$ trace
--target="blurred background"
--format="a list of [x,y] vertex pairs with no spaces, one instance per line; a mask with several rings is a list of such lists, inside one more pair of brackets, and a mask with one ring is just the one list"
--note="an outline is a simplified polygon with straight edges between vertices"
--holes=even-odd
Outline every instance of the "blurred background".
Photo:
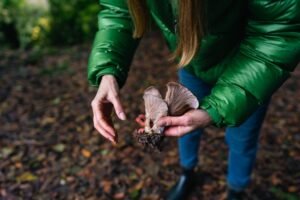
[[[122,101],[129,119],[122,123],[115,118],[115,126],[121,139],[117,146],[113,146],[102,138],[93,128],[90,104],[98,88],[89,87],[86,76],[87,62],[93,38],[97,29],[97,14],[100,8],[97,0],[0,0],[0,200],[39,199],[43,200],[54,199],[86,200],[101,199],[161,199],[176,180],[179,173],[176,138],[166,138],[162,152],[149,152],[137,143],[132,133],[137,127],[133,119],[143,111],[142,95],[145,88],[154,84],[164,91],[166,82],[177,80],[176,69],[173,64],[167,61],[168,51],[160,33],[153,31],[145,36],[136,52],[127,83],[121,92]],[[253,182],[247,192],[248,199],[261,200],[300,200],[300,71],[299,66],[287,82],[274,94],[262,131],[260,142],[260,149],[253,176]],[[202,138],[199,158],[201,164],[198,168],[199,180],[196,190],[191,196],[190,200],[205,199],[223,200],[226,189],[227,147],[224,141],[224,129],[208,128]]]
[[1,48],[5,47],[20,48],[24,49],[42,47],[46,45],[72,45],[70,44],[80,43],[91,40],[97,28],[97,24],[95,21],[99,8],[98,2],[94,0],[72,0],[67,3],[59,0],[1,0],[0,5],[0,36]]

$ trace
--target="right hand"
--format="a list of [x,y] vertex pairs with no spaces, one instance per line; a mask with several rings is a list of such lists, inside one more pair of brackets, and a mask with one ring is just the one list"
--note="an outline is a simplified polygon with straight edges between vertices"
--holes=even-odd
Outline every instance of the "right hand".
[[93,120],[94,126],[99,133],[114,144],[118,143],[117,142],[117,135],[113,125],[111,117],[112,110],[114,107],[115,112],[120,120],[126,120],[126,116],[124,110],[121,104],[119,96],[119,87],[117,82],[114,76],[110,75],[104,75],[99,86],[97,93],[95,97],[92,101],[91,104],[93,112]]

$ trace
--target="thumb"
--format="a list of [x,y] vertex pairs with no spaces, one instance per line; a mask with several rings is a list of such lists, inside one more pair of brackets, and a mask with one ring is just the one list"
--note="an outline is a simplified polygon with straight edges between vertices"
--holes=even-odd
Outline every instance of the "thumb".
[[158,120],[158,125],[161,126],[183,126],[187,125],[186,121],[186,116],[175,117],[167,116],[165,117],[163,117]]
[[118,118],[122,120],[126,120],[126,116],[124,112],[124,110],[121,104],[121,102],[118,96],[116,97],[115,97],[111,99],[111,104],[112,102],[116,115],[117,113]]

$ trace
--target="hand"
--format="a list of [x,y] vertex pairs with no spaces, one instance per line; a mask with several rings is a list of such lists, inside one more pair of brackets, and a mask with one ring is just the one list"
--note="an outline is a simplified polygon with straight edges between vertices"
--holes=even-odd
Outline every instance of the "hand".
[[198,128],[202,128],[206,127],[210,125],[212,121],[210,117],[206,111],[198,109],[187,111],[184,115],[176,117],[170,116],[163,117],[159,119],[158,124],[160,126],[165,126],[166,128],[164,132],[165,136],[174,136],[179,137],[184,135]]
[[117,142],[117,135],[115,129],[114,130],[113,125],[111,117],[113,107],[119,119],[124,120],[126,119],[125,113],[120,101],[119,94],[119,88],[116,80],[114,76],[110,75],[103,75],[99,88],[95,97],[92,101],[91,104],[93,112],[93,120],[94,126],[100,134],[110,141],[114,144],[118,143]]
[[136,117],[135,121],[139,124],[141,128],[140,127],[137,131],[137,133],[144,133],[145,126],[145,122],[146,118],[144,114],[141,114],[137,117]]

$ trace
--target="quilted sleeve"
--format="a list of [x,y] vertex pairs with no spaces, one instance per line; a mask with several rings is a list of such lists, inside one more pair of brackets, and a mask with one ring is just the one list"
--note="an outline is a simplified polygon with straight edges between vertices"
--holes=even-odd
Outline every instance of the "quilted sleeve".
[[102,75],[109,74],[114,75],[117,79],[119,86],[122,87],[125,83],[131,62],[136,48],[138,44],[139,40],[132,37],[133,29],[133,24],[127,5],[126,0],[100,0],[100,11],[98,15],[98,30],[95,37],[89,59],[87,72],[89,83],[93,86],[98,86]]
[[300,60],[300,0],[250,0],[248,4],[249,13],[245,31],[245,35],[234,54],[225,60],[226,69],[214,86],[211,92],[201,103],[200,108],[206,110],[212,118],[216,126],[220,127],[225,126],[236,126],[242,123],[258,106],[271,97],[274,92],[280,87],[297,65]]

